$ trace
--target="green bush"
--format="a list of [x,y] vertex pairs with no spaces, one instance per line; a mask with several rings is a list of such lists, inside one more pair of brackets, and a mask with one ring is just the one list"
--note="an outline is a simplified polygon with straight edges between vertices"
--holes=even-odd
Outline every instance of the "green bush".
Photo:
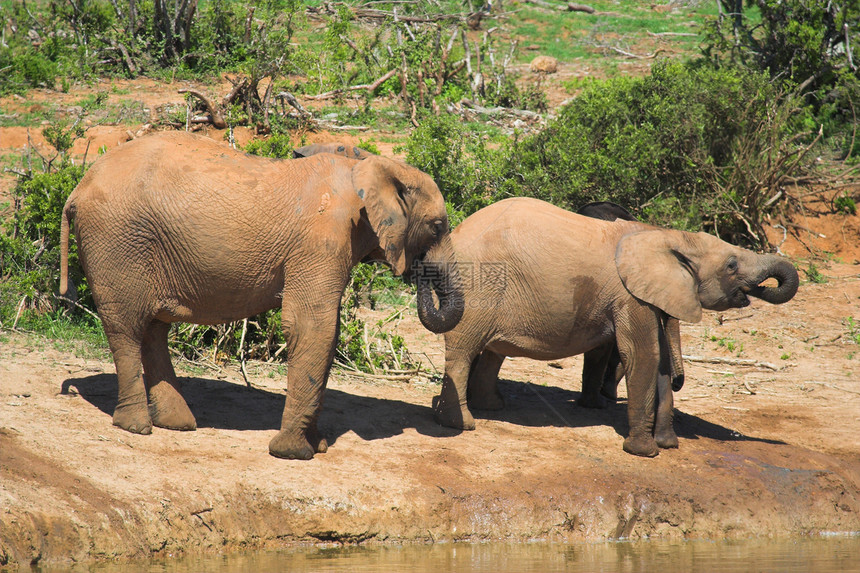
[[662,63],[654,66],[651,75],[639,78],[624,77],[593,83],[561,111],[557,120],[536,136],[522,140],[513,151],[513,172],[521,175],[523,193],[548,200],[573,210],[590,201],[610,199],[635,208],[661,195],[680,197],[684,203],[709,193],[712,187],[703,170],[707,166],[724,167],[731,162],[733,142],[767,112],[767,103],[779,96],[764,75],[693,67],[676,63]]
[[798,0],[720,0],[721,12],[705,24],[702,51],[710,65],[717,68],[733,67],[766,72],[772,80],[787,89],[796,90],[810,107],[815,132],[822,125],[824,139],[837,148],[841,148],[845,157],[856,154],[858,150],[849,148],[854,139],[854,127],[857,123],[857,111],[860,107],[860,69],[857,65],[857,47],[860,42],[860,3],[856,0],[834,0],[826,2]]
[[293,148],[289,134],[283,133],[274,133],[268,137],[253,139],[246,144],[245,151],[249,154],[275,158],[291,158]]
[[446,198],[452,225],[482,207],[508,196],[514,195],[519,190],[504,178],[503,169],[507,166],[506,146],[491,148],[479,130],[463,123],[459,118],[452,115],[445,114],[440,116],[429,115],[423,118],[419,127],[412,132],[404,147],[407,162],[432,176],[437,183]]
[[[53,294],[57,292],[59,275],[59,247],[61,214],[66,200],[83,175],[83,167],[67,164],[54,172],[36,174],[20,181],[13,191],[14,208],[12,217],[5,221],[0,232],[0,268],[2,272],[0,279],[0,318],[4,323],[18,314],[18,308],[22,299],[27,303],[24,308],[46,313],[58,307]],[[69,254],[71,278],[77,287],[81,303],[91,305],[91,300],[85,280],[78,271],[76,247],[72,241]]]
[[406,147],[409,162],[434,176],[453,208],[454,221],[490,203],[509,196],[532,196],[574,211],[590,201],[614,200],[651,222],[689,230],[710,226],[726,238],[761,244],[765,239],[760,227],[767,200],[772,197],[784,176],[802,172],[809,161],[792,137],[802,128],[804,117],[797,102],[779,91],[765,74],[668,62],[657,63],[649,76],[593,81],[541,132],[494,145],[453,117],[427,117],[411,135]]

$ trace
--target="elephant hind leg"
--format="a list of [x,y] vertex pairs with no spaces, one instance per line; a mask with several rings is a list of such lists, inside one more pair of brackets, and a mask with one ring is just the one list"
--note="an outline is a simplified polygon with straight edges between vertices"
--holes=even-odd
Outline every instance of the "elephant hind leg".
[[486,349],[476,359],[469,375],[467,395],[469,407],[481,410],[500,410],[504,408],[504,400],[498,389],[498,374],[506,357]]
[[599,409],[607,407],[606,401],[602,395],[606,377],[607,365],[613,353],[617,354],[617,346],[614,343],[597,347],[585,353],[582,374],[582,392],[576,404],[582,407]]
[[433,402],[434,420],[442,426],[465,430],[475,430],[475,421],[468,407],[467,395],[470,366],[478,351],[467,351],[459,349],[447,349],[445,369],[440,395],[434,398]]
[[103,324],[116,368],[118,383],[118,399],[113,415],[113,424],[131,433],[144,434],[152,434],[152,422],[148,411],[146,391],[144,383],[141,359],[141,338],[129,332],[108,318],[103,317]]
[[146,329],[142,346],[142,359],[145,383],[149,398],[149,413],[154,426],[176,430],[195,430],[197,426],[195,418],[179,391],[178,381],[170,359],[167,341],[170,324],[155,319]]

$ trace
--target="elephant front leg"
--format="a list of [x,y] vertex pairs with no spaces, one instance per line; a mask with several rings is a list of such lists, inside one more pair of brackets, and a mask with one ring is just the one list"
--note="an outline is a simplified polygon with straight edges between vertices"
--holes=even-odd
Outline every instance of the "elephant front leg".
[[657,317],[643,308],[642,312],[636,313],[628,319],[620,321],[621,325],[617,329],[617,342],[626,377],[628,401],[629,436],[624,440],[623,449],[627,452],[638,456],[653,457],[660,452],[653,434],[655,422],[656,390],[658,375],[661,362]]
[[195,418],[179,391],[177,378],[170,359],[167,341],[170,324],[156,320],[147,328],[142,347],[142,358],[145,382],[149,399],[149,413],[154,426],[176,430],[195,430],[197,426]]
[[498,389],[498,374],[506,357],[485,349],[476,360],[469,376],[467,394],[469,407],[481,410],[500,410],[504,408],[504,400]]
[[443,426],[466,430],[475,430],[475,421],[467,406],[467,393],[470,365],[475,355],[465,353],[461,351],[454,351],[446,355],[445,371],[440,394],[433,402],[434,421]]
[[322,405],[323,395],[336,345],[338,317],[338,303],[334,302],[334,310],[315,319],[303,317],[285,309],[283,317],[284,331],[288,341],[288,368],[286,396],[280,431],[269,443],[270,454],[276,457],[291,459],[312,459],[315,453],[324,453],[327,449],[327,441],[320,436],[317,427],[317,422]]

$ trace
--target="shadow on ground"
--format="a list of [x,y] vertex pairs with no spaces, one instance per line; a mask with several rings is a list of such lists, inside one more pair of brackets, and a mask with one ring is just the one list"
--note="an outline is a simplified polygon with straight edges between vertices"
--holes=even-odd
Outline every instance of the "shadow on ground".
[[[334,389],[327,389],[319,426],[331,445],[343,434],[351,431],[367,441],[392,437],[411,427],[423,436],[442,437],[457,435],[459,430],[442,427],[433,422],[431,406],[417,405],[399,400],[357,395]],[[500,379],[499,389],[505,400],[505,409],[497,411],[474,411],[477,420],[494,420],[523,426],[542,427],[574,427],[611,426],[620,436],[626,436],[628,429],[626,403],[622,400],[603,409],[592,409],[575,406],[579,392],[554,387]],[[183,396],[197,419],[198,427],[235,430],[279,430],[284,404],[283,393],[247,387],[220,380],[196,378],[181,378]],[[115,374],[99,374],[64,381],[61,390],[62,394],[77,393],[106,415],[105,423],[109,424],[117,399],[117,383]],[[745,435],[698,417],[675,410],[675,430],[680,437],[690,439],[706,438],[723,441],[753,441],[776,444],[785,443]]]

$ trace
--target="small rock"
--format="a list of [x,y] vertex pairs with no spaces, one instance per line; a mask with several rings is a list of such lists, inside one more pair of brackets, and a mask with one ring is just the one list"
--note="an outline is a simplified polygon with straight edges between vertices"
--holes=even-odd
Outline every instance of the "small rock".
[[554,368],[558,369],[562,369],[564,368],[562,364],[558,361],[548,362],[548,366]]
[[549,74],[556,73],[558,68],[558,62],[556,58],[541,55],[534,58],[530,64],[530,70],[535,73],[542,73]]

